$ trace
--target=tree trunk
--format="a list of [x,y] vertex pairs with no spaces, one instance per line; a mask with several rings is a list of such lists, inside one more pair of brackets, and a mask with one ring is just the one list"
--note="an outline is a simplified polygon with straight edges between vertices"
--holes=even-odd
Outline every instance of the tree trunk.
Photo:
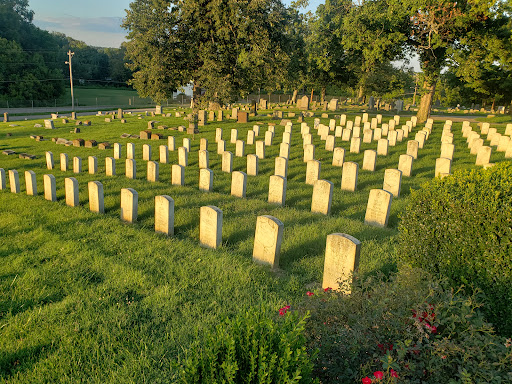
[[361,102],[363,98],[364,94],[364,90],[365,88],[363,84],[360,84],[358,92],[358,94],[357,98],[359,102]]
[[424,123],[430,116],[431,109],[437,83],[437,79],[430,84],[426,81],[424,82],[423,87],[427,92],[421,97],[420,106],[417,115],[418,123]]
[[491,108],[491,113],[494,113],[495,109],[495,102],[496,98],[494,96]]
[[312,88],[310,98],[310,103],[312,103],[313,102],[314,88]]
[[291,101],[292,104],[296,104],[297,100],[297,98],[298,90],[296,89],[294,89]]
[[321,88],[321,104],[323,104],[325,102],[326,88],[325,86]]

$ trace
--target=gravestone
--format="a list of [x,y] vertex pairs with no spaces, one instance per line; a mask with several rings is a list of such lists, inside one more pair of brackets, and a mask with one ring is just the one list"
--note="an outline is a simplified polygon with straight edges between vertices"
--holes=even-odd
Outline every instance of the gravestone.
[[341,291],[347,294],[351,294],[350,285],[353,281],[348,281],[358,269],[360,256],[361,242],[352,236],[342,233],[335,233],[327,236],[326,245],[324,267],[322,288],[326,289],[330,288],[336,291]]
[[338,99],[333,99],[329,101],[328,105],[328,109],[331,111],[336,111],[338,108]]
[[122,145],[118,143],[114,143],[114,159],[120,159],[121,157]]
[[160,195],[155,197],[155,232],[165,234],[169,236],[174,235],[174,200],[170,196],[166,195]]
[[217,116],[217,121],[222,122],[224,117],[224,112],[223,110],[219,110]]
[[335,145],[335,136],[329,136],[331,135],[327,136],[326,141],[325,148],[326,150],[331,152],[334,151]]
[[245,153],[245,142],[242,140],[237,140],[236,143],[235,156],[238,157],[244,157]]
[[255,136],[259,136],[260,132],[260,126],[258,125],[254,125],[252,129],[253,133],[254,131]]
[[247,175],[252,176],[257,176],[258,174],[258,156],[254,154],[248,154],[247,157]]
[[35,172],[30,170],[31,171],[25,171],[25,176],[26,194],[31,196],[35,196],[38,194],[37,187],[36,175]]
[[203,192],[211,192],[213,188],[213,171],[207,168],[201,168],[199,174],[199,190]]
[[96,174],[97,172],[97,158],[94,156],[89,156],[88,159],[88,173],[91,174]]
[[152,156],[152,150],[151,145],[145,144],[143,146],[143,160],[146,161],[150,161]]
[[151,182],[155,182],[158,181],[159,177],[159,164],[155,161],[148,161],[147,164],[147,181]]
[[231,134],[230,143],[235,144],[238,139],[238,130],[236,129],[231,129]]
[[351,138],[350,153],[360,153],[361,139],[356,137]]
[[200,148],[198,149],[203,150],[208,150],[208,139],[204,138],[201,138],[200,141]]
[[2,168],[0,168],[0,190],[4,190],[7,189],[6,183],[6,179],[5,170]]
[[387,139],[380,139],[378,140],[377,151],[377,155],[382,156],[386,156],[388,155],[388,151],[389,143]]
[[285,158],[281,157],[276,157],[275,160],[275,170],[274,174],[277,175],[287,178],[288,162],[289,161]]
[[237,197],[241,198],[245,198],[246,197],[246,193],[247,175],[246,173],[239,171],[234,171],[236,172],[232,172],[231,193],[231,195]]
[[486,165],[490,163],[490,159],[492,152],[492,147],[488,146],[483,146],[478,149],[478,150],[475,164],[478,165],[482,166]]
[[357,188],[358,170],[358,163],[352,162],[344,162],[342,169],[342,173],[341,190],[355,192]]
[[61,171],[66,172],[68,169],[68,155],[64,153],[61,153],[60,156],[60,167]]
[[49,174],[45,174],[43,177],[44,195],[45,199],[53,202],[57,201],[56,196],[56,180],[54,176],[54,175]]
[[329,181],[325,180],[318,180],[314,183],[312,199],[311,212],[316,213],[320,213],[326,215],[328,215],[330,212],[332,202],[333,188],[333,183]]
[[205,169],[209,168],[209,152],[206,150],[200,150],[198,154],[199,158],[198,159],[199,168],[201,169]]
[[411,156],[415,159],[419,158],[418,157],[418,151],[419,145],[418,141],[414,140],[409,140],[407,143],[407,150],[406,154]]
[[365,129],[363,132],[363,143],[367,143],[367,144],[372,142],[373,136],[373,131],[370,129]]
[[453,160],[454,149],[454,145],[452,144],[443,143],[441,146],[441,158],[445,158]]
[[79,205],[79,194],[78,183],[77,179],[76,179],[72,177],[68,177],[70,178],[65,178],[65,199],[66,205],[73,207],[75,207]]
[[45,129],[55,129],[55,128],[53,120],[44,120],[44,123]]
[[248,116],[249,118],[249,113],[244,111],[239,111],[237,115],[237,122],[240,123],[246,123],[249,121]]
[[6,123],[10,121],[9,118],[9,114],[8,112],[4,112],[3,117],[3,122]]
[[191,150],[191,142],[190,138],[183,138],[183,145],[182,145],[187,151],[188,152],[192,151]]
[[314,160],[315,154],[315,146],[312,144],[308,144],[304,146],[304,153],[303,162],[308,162]]
[[258,216],[256,226],[255,237],[253,251],[253,261],[260,264],[270,265],[272,269],[278,268],[279,264],[279,257],[282,239],[284,228],[284,224],[276,218],[268,215],[264,215],[262,216]]
[[48,150],[45,154],[46,160],[46,166],[48,170],[53,170],[54,168],[54,164],[53,153],[49,151]]
[[387,135],[389,146],[396,146],[397,139],[398,133],[397,131],[389,131],[388,135]]
[[264,140],[265,146],[270,146],[272,145],[273,137],[274,135],[272,131],[267,131],[265,134],[265,142]]
[[345,149],[340,147],[335,147],[333,153],[333,158],[332,165],[336,167],[342,167],[344,162],[345,154]]
[[11,193],[20,193],[20,188],[19,175],[17,170],[9,170],[9,180]]
[[226,147],[225,142],[224,140],[219,140],[217,143],[217,154],[222,155],[224,152]]
[[74,157],[73,160],[73,171],[76,175],[77,174],[82,172],[82,159],[79,157]]
[[399,158],[398,170],[402,171],[402,176],[409,177],[413,176],[412,175],[412,170],[414,157],[410,155],[405,154],[401,154]]
[[402,172],[397,169],[386,169],[384,175],[383,190],[390,192],[394,198],[398,198],[400,196],[401,186],[401,182]]
[[247,145],[254,145],[255,136],[255,132],[253,130],[249,130],[247,134]]
[[264,159],[265,157],[265,142],[263,141],[256,141],[256,156],[260,159]]
[[215,249],[221,246],[222,242],[222,228],[223,216],[222,212],[218,207],[212,206],[204,206],[200,208],[200,245],[204,247],[211,248]]
[[303,110],[308,110],[309,108],[309,99],[307,96],[303,96],[298,102],[297,104],[298,109]]
[[90,211],[98,213],[104,213],[104,191],[102,183],[98,181],[91,181],[88,183],[89,203]]
[[386,227],[388,222],[391,204],[393,195],[389,192],[384,190],[378,189],[371,189],[370,191],[365,217],[365,224],[380,227]]
[[[282,143],[289,144],[291,143],[291,132],[284,132],[283,134]],[[289,127],[288,125],[287,127]]]
[[115,159],[111,157],[106,157],[105,160],[106,172],[106,176],[115,176],[116,174],[116,172]]
[[311,160],[307,162],[306,177],[306,184],[310,185],[314,185],[315,181],[317,181],[320,177],[321,166],[321,162],[316,160]]
[[169,155],[168,146],[164,145],[160,145],[159,148],[159,159],[160,163],[165,164],[169,163]]
[[171,184],[174,185],[179,186],[183,186],[184,184],[184,179],[185,167],[181,165],[177,164],[173,164],[171,168],[171,174],[172,172],[171,179]]
[[216,128],[215,141],[218,143],[221,139],[222,141],[222,136],[223,132],[222,128]]
[[447,158],[442,158],[442,157],[436,159],[435,172],[435,177],[441,176],[448,175],[451,173],[451,159]]
[[233,169],[233,157],[232,153],[228,151],[224,151],[222,155],[222,172],[231,173]]
[[121,220],[128,223],[133,223],[137,220],[138,212],[138,193],[134,189],[130,188],[122,188],[121,191]]
[[421,149],[423,148],[426,138],[426,133],[423,131],[419,131],[421,132],[416,133],[415,137],[415,141],[419,142],[418,143],[418,148]]
[[127,159],[135,159],[135,144],[133,143],[127,143]]
[[169,152],[170,151],[175,151],[176,147],[175,141],[175,137],[173,136],[169,136],[168,139],[168,144],[167,144]]
[[271,175],[269,182],[269,189],[268,202],[273,204],[277,204],[283,206],[285,205],[286,195],[286,187],[287,181],[284,177],[277,175]]
[[126,159],[125,164],[125,176],[130,179],[136,179],[136,161],[133,159]]
[[280,146],[280,152],[279,156],[284,158],[289,159],[290,153],[290,144],[285,143],[281,143]]
[[508,136],[502,135],[504,136],[501,136],[500,140],[497,146],[497,151],[500,152],[506,152],[510,144],[511,140],[512,139]]
[[188,166],[188,152],[186,148],[184,147],[179,147],[178,150],[178,164],[184,167]]
[[375,171],[376,167],[377,152],[373,150],[365,150],[364,155],[363,161],[363,165],[362,169],[364,170],[371,171],[371,172]]

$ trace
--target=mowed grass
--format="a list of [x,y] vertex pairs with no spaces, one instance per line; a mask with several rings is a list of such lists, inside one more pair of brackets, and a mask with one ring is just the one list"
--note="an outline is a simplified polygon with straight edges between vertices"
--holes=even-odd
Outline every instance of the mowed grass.
[[[378,157],[376,172],[361,170],[364,149],[376,149],[378,143],[362,144],[360,154],[349,154],[349,143],[338,141],[336,145],[346,148],[346,160],[360,163],[358,192],[341,192],[341,169],[332,166],[332,154],[315,133],[316,159],[322,162],[321,177],[335,184],[330,216],[310,213],[312,186],[306,185],[300,124],[294,123],[289,163],[286,207],[278,207],[267,203],[269,177],[273,172],[284,128],[277,124],[273,146],[266,148],[266,157],[259,162],[259,176],[248,176],[246,200],[230,196],[231,175],[221,172],[221,156],[216,153],[215,128],[222,128],[227,150],[235,153],[235,145],[229,142],[231,128],[237,128],[240,139],[245,140],[254,123],[262,122],[259,139],[263,139],[270,118],[259,116],[246,125],[229,121],[210,123],[193,137],[183,132],[154,129],[165,136],[174,135],[178,147],[186,136],[193,140],[183,187],[171,186],[171,165],[178,162],[177,151],[170,152],[170,164],[160,164],[160,180],[155,183],[146,182],[146,162],[142,160],[142,144],[152,144],[153,160],[158,161],[158,145],[167,145],[167,140],[153,141],[119,138],[122,133],[138,134],[151,118],[170,127],[186,124],[182,118],[160,117],[139,119],[127,114],[127,123],[106,123],[103,117],[91,116],[92,126],[82,128],[79,134],[69,133],[76,126],[55,121],[56,131],[33,127],[42,120],[0,124],[0,151],[8,149],[38,155],[36,160],[23,160],[15,156],[0,155],[0,169],[17,169],[20,175],[21,194],[17,195],[5,190],[0,195],[0,381],[8,383],[50,382],[147,383],[174,382],[177,374],[175,363],[184,350],[199,337],[201,331],[250,306],[267,306],[276,310],[285,304],[293,304],[308,291],[321,285],[326,235],[338,232],[350,234],[362,242],[360,271],[363,275],[395,270],[401,264],[396,248],[397,225],[411,190],[434,177],[435,160],[440,154],[441,123],[437,123],[414,165],[414,177],[403,178],[401,198],[393,200],[388,228],[382,229],[363,224],[369,190],[382,187],[385,168],[397,168],[399,155],[406,152],[406,139],[390,149],[388,157]],[[274,272],[251,261],[256,219],[260,215],[273,215],[285,225],[279,270]],[[123,159],[116,161],[117,176],[105,177],[105,157],[113,155],[113,149],[105,150],[61,146],[49,141],[37,142],[29,138],[30,134],[49,137],[80,138],[123,143]],[[223,245],[217,251],[199,247],[199,208],[205,205],[215,205],[223,211]],[[154,232],[154,196],[168,194],[175,200],[175,236],[169,237]],[[201,194],[198,189],[198,151],[201,136],[209,140],[210,167],[214,172],[214,192]],[[132,225],[120,222],[120,188],[134,188],[140,196],[138,222]],[[461,123],[454,123],[455,147],[452,171],[474,167],[475,156],[471,155],[461,134]],[[106,214],[101,215],[89,212],[87,182],[98,180],[104,185]],[[65,177],[76,177],[79,183],[80,208],[66,207],[64,200],[64,181]],[[137,180],[125,178],[126,145],[129,141],[136,145]],[[83,170],[81,174],[59,171],[59,153],[68,153],[70,169],[74,155],[82,158]],[[57,181],[57,203],[47,202],[43,196],[43,176],[52,173]],[[23,173],[32,169],[37,175],[38,197],[26,196]],[[87,156],[98,157],[98,174],[87,174]],[[46,170],[45,151],[53,151],[56,169]],[[246,158],[233,157],[234,170],[246,171]],[[504,154],[494,152],[491,162],[505,161]],[[255,153],[255,145],[246,146],[246,153]],[[493,124],[503,134],[505,124]],[[313,118],[306,118],[313,132]],[[422,127],[418,125],[408,139]],[[384,116],[385,123],[393,116]]]
[[[113,105],[136,107],[142,105],[146,106],[147,105],[153,104],[150,98],[140,98],[137,91],[129,88],[95,87],[74,87],[74,96],[76,105],[88,106],[99,105]],[[65,96],[61,98],[61,102],[66,101],[71,104],[70,88],[66,88]]]

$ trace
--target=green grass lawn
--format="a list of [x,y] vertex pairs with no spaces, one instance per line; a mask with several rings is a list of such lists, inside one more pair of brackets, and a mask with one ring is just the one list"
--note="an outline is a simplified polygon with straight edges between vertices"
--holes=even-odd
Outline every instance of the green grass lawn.
[[[294,123],[288,173],[286,207],[278,207],[267,203],[269,177],[272,173],[285,127],[277,125],[274,144],[266,149],[266,158],[259,162],[259,176],[248,177],[246,200],[230,196],[231,175],[221,172],[221,156],[216,153],[215,128],[222,127],[227,150],[235,153],[235,145],[229,142],[231,128],[238,128],[240,139],[245,140],[249,129],[258,121],[262,123],[261,140],[270,118],[258,116],[245,125],[229,121],[210,123],[193,137],[184,187],[171,186],[171,164],[177,164],[177,151],[170,152],[170,164],[160,164],[160,182],[146,182],[146,163],[142,159],[142,144],[152,144],[153,160],[158,160],[158,146],[168,142],[119,138],[122,133],[138,134],[151,118],[171,127],[185,124],[182,118],[167,117],[143,118],[127,115],[127,123],[106,123],[103,117],[90,116],[92,127],[81,127],[83,133],[70,133],[75,126],[55,120],[56,131],[33,127],[42,120],[0,124],[0,152],[7,149],[37,155],[36,160],[23,160],[15,156],[0,155],[0,169],[18,169],[22,193],[15,195],[8,190],[0,191],[0,380],[6,383],[58,382],[127,383],[173,382],[176,378],[175,362],[182,351],[196,339],[199,332],[250,306],[267,306],[277,311],[280,306],[294,303],[308,291],[321,286],[326,235],[337,232],[346,233],[362,241],[360,273],[367,274],[397,270],[401,262],[395,248],[399,215],[407,203],[410,192],[434,177],[435,160],[440,154],[442,123],[437,123],[413,167],[413,178],[403,178],[401,198],[393,200],[388,228],[382,229],[363,224],[369,190],[382,187],[385,168],[397,168],[399,155],[406,152],[406,140],[390,148],[389,156],[377,158],[377,171],[371,172],[361,170],[364,149],[376,149],[378,143],[362,144],[360,154],[349,154],[349,143],[338,141],[336,145],[346,148],[345,161],[359,162],[358,192],[341,192],[341,169],[331,165],[332,153],[325,150],[324,144],[315,134],[316,158],[322,162],[321,177],[335,184],[330,216],[310,213],[312,186],[305,185],[306,165],[303,160],[300,124]],[[273,215],[285,224],[279,271],[274,272],[251,261],[256,219],[260,215]],[[205,205],[215,205],[223,211],[223,245],[218,251],[199,248],[199,208]],[[51,141],[35,142],[28,135],[115,142],[123,143],[123,160],[116,160],[117,176],[105,177],[105,157],[113,155],[113,149],[105,150],[59,146]],[[168,194],[175,200],[175,236],[167,237],[154,232],[154,196]],[[198,189],[198,149],[201,136],[209,140],[210,167],[214,172],[214,192],[201,194]],[[138,223],[131,225],[120,222],[120,192],[121,188],[134,188],[139,194]],[[470,154],[461,132],[461,123],[453,123],[455,151],[452,171],[474,167],[475,156]],[[103,182],[106,214],[92,214],[88,208],[87,181]],[[80,190],[80,208],[66,207],[64,200],[64,181],[65,177],[77,177]],[[137,180],[124,177],[126,146],[130,141],[136,145]],[[74,155],[82,158],[84,173],[60,172],[59,153],[67,153],[71,166]],[[57,181],[57,203],[47,202],[43,196],[43,176],[52,173]],[[24,173],[27,169],[36,172],[39,197],[25,195]],[[98,157],[98,174],[87,174],[87,156]],[[154,129],[159,133],[176,136],[177,147],[188,134],[183,132]],[[45,164],[45,151],[53,151],[56,169],[48,171]],[[246,171],[246,159],[234,157],[234,170]],[[504,154],[494,152],[490,162],[505,161]],[[255,153],[255,145],[246,146],[246,153]],[[496,123],[499,132],[504,133],[505,123]],[[313,132],[313,118],[306,118]],[[418,125],[408,139],[422,127]]]

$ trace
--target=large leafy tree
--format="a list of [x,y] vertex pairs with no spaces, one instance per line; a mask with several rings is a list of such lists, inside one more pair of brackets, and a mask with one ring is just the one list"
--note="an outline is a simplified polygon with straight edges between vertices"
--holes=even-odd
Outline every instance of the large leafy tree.
[[206,96],[201,99],[223,103],[234,100],[240,95],[260,87],[275,87],[284,81],[289,58],[285,51],[286,41],[285,28],[289,12],[279,0],[140,0],[136,0],[131,3],[122,27],[128,29],[127,57],[134,72],[132,83],[142,96],[148,96],[158,101],[170,96],[172,91],[193,81],[196,101],[202,92]]

